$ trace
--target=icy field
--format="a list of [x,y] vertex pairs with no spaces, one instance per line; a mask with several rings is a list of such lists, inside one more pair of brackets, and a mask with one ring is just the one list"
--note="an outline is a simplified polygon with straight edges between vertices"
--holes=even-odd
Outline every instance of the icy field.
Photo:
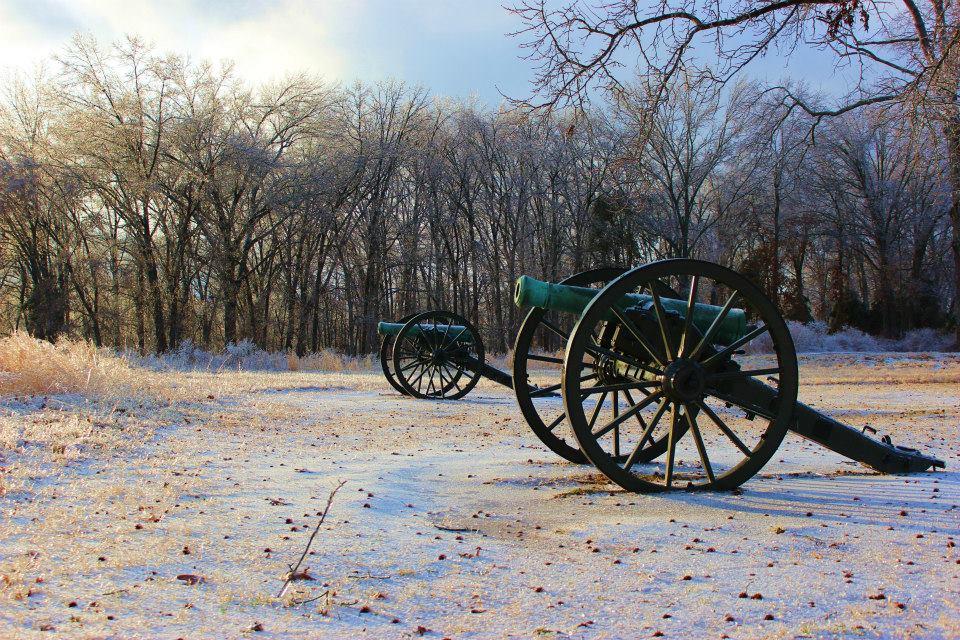
[[[47,446],[30,440],[59,411],[82,416],[83,397],[3,399],[0,405],[8,436],[0,450],[0,637],[282,638],[629,638],[960,637],[960,445],[960,358],[870,355],[802,357],[800,399],[856,427],[866,424],[948,462],[946,472],[883,477],[790,435],[765,469],[738,493],[635,496],[608,484],[589,467],[565,463],[548,452],[526,428],[508,390],[484,384],[463,400],[446,403],[402,399],[376,374],[263,373],[167,374],[196,398],[177,406],[87,407],[96,415],[71,427],[89,434],[109,431],[99,446],[91,434],[83,447]],[[283,574],[303,550],[331,490],[341,480],[346,480],[305,562],[307,575],[277,600]]]

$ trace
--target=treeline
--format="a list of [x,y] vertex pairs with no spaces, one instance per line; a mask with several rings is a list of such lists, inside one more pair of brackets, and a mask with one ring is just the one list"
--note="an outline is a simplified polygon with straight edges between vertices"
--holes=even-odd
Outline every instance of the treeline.
[[554,280],[593,266],[635,264],[672,256],[698,256],[743,270],[775,297],[789,318],[806,321],[816,318],[892,337],[916,327],[955,328],[957,303],[947,216],[949,203],[940,142],[920,125],[892,111],[867,111],[817,124],[777,107],[758,86],[742,85],[724,93],[678,80],[665,101],[652,102],[640,81],[592,112],[543,117],[515,110],[493,112],[470,103],[432,99],[425,91],[396,83],[339,87],[303,77],[251,89],[228,70],[157,54],[134,40],[108,50],[79,38],[44,74],[6,83],[0,117],[0,332],[21,328],[48,340],[67,333],[110,346],[163,353],[187,342],[213,349],[246,340],[268,350],[369,352],[376,347],[375,321],[437,306],[462,312],[485,329],[489,351],[505,351],[521,316],[511,301],[511,284],[521,273]]

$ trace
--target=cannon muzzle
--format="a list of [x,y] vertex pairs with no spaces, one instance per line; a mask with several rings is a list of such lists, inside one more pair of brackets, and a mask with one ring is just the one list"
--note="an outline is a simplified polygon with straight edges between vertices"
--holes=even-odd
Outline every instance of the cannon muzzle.
[[[539,307],[555,311],[579,315],[601,290],[585,287],[580,287],[546,282],[527,276],[521,276],[517,281],[515,287],[515,302],[518,307]],[[722,344],[730,344],[748,332],[746,315],[743,309],[731,309],[721,323],[716,336],[716,341]],[[721,307],[702,303],[695,303],[692,324],[702,333],[706,331],[721,312]],[[627,294],[620,301],[619,308],[646,307],[652,304],[652,296],[644,294]],[[687,310],[687,301],[661,297],[662,306],[668,313],[673,312],[683,317]]]

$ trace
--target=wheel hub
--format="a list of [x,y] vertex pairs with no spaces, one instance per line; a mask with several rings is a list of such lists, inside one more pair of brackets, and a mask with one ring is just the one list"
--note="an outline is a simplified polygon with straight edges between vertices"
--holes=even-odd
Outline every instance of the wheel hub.
[[700,364],[694,361],[681,358],[672,362],[666,367],[662,376],[663,389],[666,396],[672,400],[683,403],[699,400],[703,398],[706,385],[706,372]]

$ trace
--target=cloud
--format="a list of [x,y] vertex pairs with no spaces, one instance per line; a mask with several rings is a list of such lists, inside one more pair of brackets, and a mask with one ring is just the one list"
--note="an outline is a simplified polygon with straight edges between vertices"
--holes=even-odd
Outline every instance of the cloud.
[[344,80],[352,71],[334,34],[337,24],[356,20],[356,10],[348,3],[312,3],[302,0],[292,0],[275,4],[268,9],[240,19],[234,19],[208,31],[197,49],[200,57],[212,60],[227,58],[234,60],[240,73],[253,80],[262,81],[301,71],[313,72],[332,80]]
[[279,0],[275,2],[239,2],[192,0],[168,0],[162,3],[143,0],[43,0],[27,3],[0,4],[0,65],[22,69],[30,67],[63,49],[72,35],[78,31],[88,32],[104,43],[119,41],[127,35],[137,35],[158,49],[216,62],[233,60],[240,75],[255,83],[303,71],[315,73],[331,80],[345,79],[350,70],[341,47],[337,46],[337,26],[358,19],[359,4],[351,2],[311,2],[304,0]]
[[216,63],[231,59],[237,76],[256,84],[300,72],[313,73],[328,81],[349,84],[358,80],[368,83],[394,78],[425,87],[438,95],[461,96],[477,95],[490,104],[500,103],[497,87],[519,94],[525,91],[529,69],[518,61],[519,43],[503,35],[519,27],[497,1],[437,0],[0,0],[0,79],[5,68],[25,70],[63,50],[76,32],[90,33],[103,45],[121,41],[128,35],[137,36],[163,53],[173,53]]
[[27,19],[24,15],[27,11],[16,3],[10,4],[0,3],[0,65],[21,69],[29,69],[47,58],[61,42],[61,33],[70,32],[70,25],[62,20],[56,20],[56,14],[45,14],[42,4],[38,5],[38,13],[47,19]]

